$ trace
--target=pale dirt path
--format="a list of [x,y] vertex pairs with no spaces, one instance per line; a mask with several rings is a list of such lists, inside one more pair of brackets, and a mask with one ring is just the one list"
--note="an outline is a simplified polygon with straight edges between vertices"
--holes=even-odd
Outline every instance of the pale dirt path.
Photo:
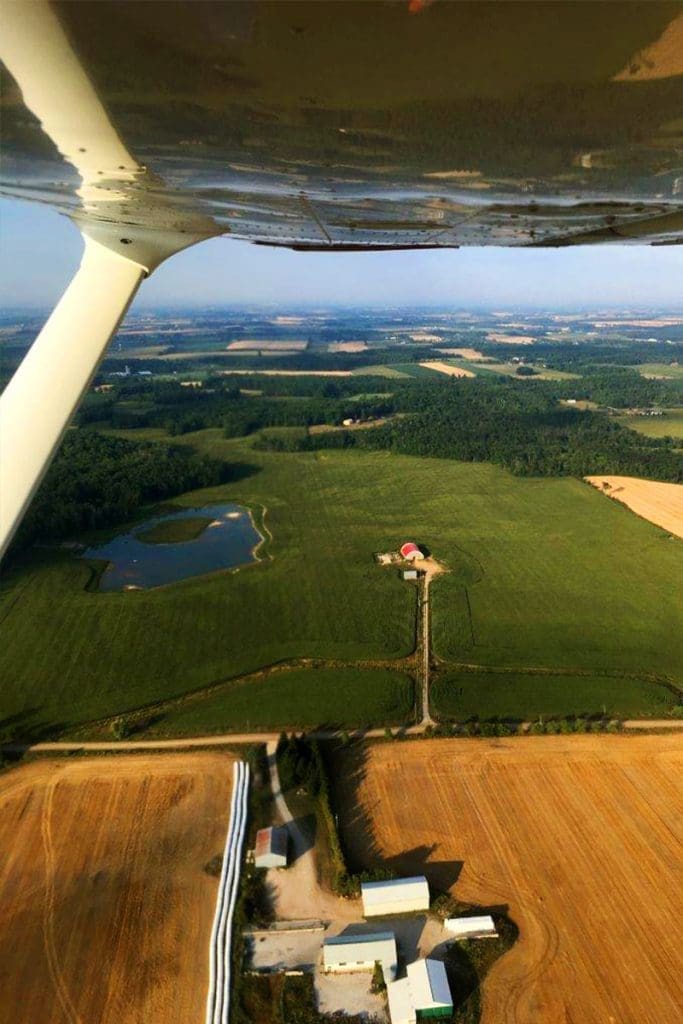
[[420,609],[418,615],[418,624],[420,631],[418,639],[418,649],[420,653],[421,685],[422,713],[419,725],[422,730],[437,723],[430,716],[429,691],[430,651],[430,625],[429,614],[430,610],[429,597],[430,576],[427,572],[420,582]]
[[321,918],[341,927],[349,923],[363,921],[359,901],[343,900],[319,886],[315,849],[291,813],[282,792],[276,758],[277,740],[271,740],[266,744],[267,758],[272,792],[278,816],[282,824],[286,825],[289,835],[292,861],[286,870],[270,869],[267,874],[267,883],[273,892],[278,920],[301,920]]
[[[70,753],[95,751],[106,752],[184,750],[196,748],[226,747],[277,742],[281,733],[262,732],[212,735],[196,737],[183,737],[175,739],[104,741],[46,741],[33,744],[8,743],[0,745],[0,750],[12,753]],[[654,729],[683,730],[683,719],[634,719],[623,721],[624,729],[641,731]],[[365,730],[348,730],[346,734],[352,739],[373,739],[385,737],[385,728]],[[294,730],[313,739],[340,739],[341,732]],[[423,723],[405,728],[404,733],[409,736],[423,735],[427,726]],[[532,723],[523,723],[522,727],[528,726]]]
[[421,684],[422,710],[421,719],[415,731],[423,732],[428,727],[437,725],[436,721],[431,717],[429,696],[431,641],[430,618],[430,603],[429,592],[432,579],[448,570],[432,556],[419,562],[419,567],[423,574],[420,580],[419,598],[420,604],[418,615],[418,632],[417,641],[418,661],[422,676]]

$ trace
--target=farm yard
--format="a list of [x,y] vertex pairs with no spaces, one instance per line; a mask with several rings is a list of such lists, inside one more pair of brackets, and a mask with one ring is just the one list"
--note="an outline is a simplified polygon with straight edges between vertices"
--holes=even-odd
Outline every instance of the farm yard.
[[75,760],[35,761],[0,776],[0,848],[8,852],[0,863],[0,886],[3,892],[3,928],[0,937],[0,1024],[42,1020],[47,1024],[98,1022],[102,1024],[157,1024],[169,1020],[199,1020],[204,1018],[209,972],[209,941],[219,880],[205,867],[223,850],[227,830],[233,759],[229,753],[175,753],[171,755],[102,757]]
[[337,802],[342,835],[352,871],[388,864],[400,874],[426,873],[433,887],[450,890],[458,900],[486,907],[504,905],[521,932],[516,944],[493,966],[483,985],[481,1024],[558,1024],[561,1020],[589,1024],[677,1024],[683,1002],[683,980],[680,970],[681,919],[683,908],[680,866],[683,736],[611,737],[529,737],[512,742],[458,739],[350,747],[336,754]]
[[[5,574],[0,589],[0,672],[5,680],[0,710],[5,735],[35,738],[65,734],[81,725],[194,694],[198,699],[168,713],[179,732],[210,723],[212,730],[292,725],[288,708],[301,700],[296,722],[315,724],[343,720],[335,686],[300,665],[275,700],[274,680],[253,681],[252,703],[242,685],[231,691],[229,682],[268,666],[304,658],[332,662],[326,667],[352,672],[358,667],[378,672],[371,687],[345,681],[346,722],[404,722],[409,701],[405,684],[382,673],[402,673],[415,645],[416,593],[395,571],[375,566],[372,552],[391,549],[408,534],[437,555],[450,571],[431,584],[432,642],[440,672],[456,671],[459,664],[494,667],[635,676],[643,685],[624,684],[632,714],[661,714],[662,691],[656,680],[682,685],[683,615],[677,583],[683,574],[683,546],[578,480],[518,478],[494,466],[360,451],[275,454],[256,450],[249,440],[225,440],[218,429],[184,435],[182,441],[241,467],[241,480],[181,496],[176,503],[192,508],[210,502],[239,501],[256,510],[272,537],[262,562],[148,591],[99,593],[88,588],[92,570],[69,552],[38,550]],[[538,709],[553,715],[557,687],[550,683]],[[585,711],[585,682],[574,713]],[[203,694],[207,699],[205,716],[199,714]],[[559,711],[566,714],[566,690]]]

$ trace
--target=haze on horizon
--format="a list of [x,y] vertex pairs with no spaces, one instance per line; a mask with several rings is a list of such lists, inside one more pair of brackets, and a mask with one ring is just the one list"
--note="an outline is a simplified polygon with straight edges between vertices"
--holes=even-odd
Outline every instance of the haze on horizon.
[[[131,309],[139,311],[168,307],[187,308],[231,306],[328,307],[425,307],[461,309],[511,308],[534,310],[603,309],[616,307],[683,310],[683,251],[680,247],[598,246],[551,249],[474,248],[373,253],[300,253],[223,238],[211,239],[168,260],[144,283]],[[0,201],[0,306],[6,310],[41,310],[53,308],[79,265],[82,244],[78,230],[65,218],[40,204],[10,200]]]

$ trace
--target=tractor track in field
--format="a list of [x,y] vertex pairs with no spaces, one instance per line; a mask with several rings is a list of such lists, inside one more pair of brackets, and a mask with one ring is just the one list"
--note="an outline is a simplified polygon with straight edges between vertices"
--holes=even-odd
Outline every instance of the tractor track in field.
[[45,890],[42,902],[43,918],[43,941],[49,973],[59,1003],[70,1024],[83,1024],[77,1012],[70,995],[60,966],[54,933],[55,885],[55,855],[52,837],[52,809],[55,787],[55,783],[51,782],[46,788],[41,815],[40,826],[45,864]]

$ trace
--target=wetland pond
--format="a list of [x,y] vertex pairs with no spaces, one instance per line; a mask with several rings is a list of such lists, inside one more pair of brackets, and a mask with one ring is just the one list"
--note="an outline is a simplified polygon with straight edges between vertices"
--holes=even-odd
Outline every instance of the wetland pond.
[[152,588],[212,572],[237,567],[257,560],[256,551],[263,538],[256,528],[249,510],[239,504],[227,503],[184,509],[159,515],[137,525],[127,533],[118,535],[103,545],[86,549],[82,557],[88,559],[106,560],[109,564],[100,577],[98,590],[113,591]]

